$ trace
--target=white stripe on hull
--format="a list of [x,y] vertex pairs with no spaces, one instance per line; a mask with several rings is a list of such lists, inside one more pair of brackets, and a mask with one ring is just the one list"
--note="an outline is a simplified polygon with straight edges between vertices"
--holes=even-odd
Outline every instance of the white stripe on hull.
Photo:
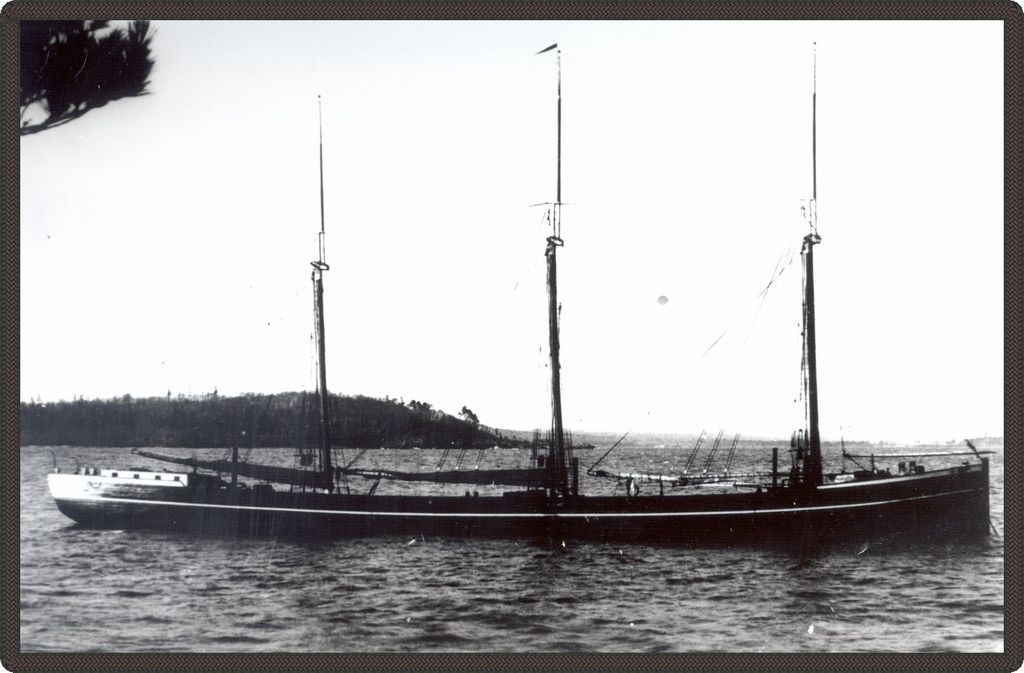
[[298,513],[346,516],[387,517],[485,518],[546,518],[550,519],[653,518],[754,515],[833,511],[875,507],[984,491],[980,489],[964,489],[934,494],[860,503],[783,508],[716,511],[664,512],[511,512],[504,513],[472,512],[434,512],[359,510],[348,510],[231,505],[150,500],[142,499],[93,497],[88,495],[74,498],[55,498],[68,503],[102,503],[111,505],[134,504],[150,507],[157,506],[235,510],[286,513]]

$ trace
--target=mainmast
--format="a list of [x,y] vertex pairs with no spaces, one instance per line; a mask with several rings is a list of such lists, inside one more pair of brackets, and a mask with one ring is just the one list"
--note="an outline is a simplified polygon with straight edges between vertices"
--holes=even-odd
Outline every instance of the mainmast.
[[818,423],[818,398],[816,368],[815,310],[814,297],[813,251],[815,245],[822,241],[817,231],[816,206],[816,50],[815,48],[812,94],[812,196],[808,209],[809,232],[803,239],[802,254],[804,263],[803,334],[807,372],[806,379],[806,402],[808,454],[804,464],[804,481],[809,484],[820,485],[823,481],[820,439]]
[[318,95],[319,129],[320,212],[320,230],[318,236],[318,259],[310,263],[313,268],[311,277],[314,289],[314,311],[318,357],[318,394],[320,406],[320,462],[321,470],[329,484],[333,484],[329,432],[329,397],[326,379],[325,334],[323,299],[323,273],[330,268],[325,259],[324,193],[323,178],[322,103]]
[[568,475],[563,426],[560,381],[559,340],[557,285],[557,249],[564,244],[560,236],[561,179],[561,52],[557,43],[541,50],[538,55],[556,49],[557,81],[557,139],[556,162],[556,198],[549,212],[549,219],[552,226],[552,235],[547,237],[545,255],[547,262],[547,273],[550,365],[551,369],[552,418],[552,439],[550,447],[548,464],[554,472],[554,480],[563,495],[569,495]]

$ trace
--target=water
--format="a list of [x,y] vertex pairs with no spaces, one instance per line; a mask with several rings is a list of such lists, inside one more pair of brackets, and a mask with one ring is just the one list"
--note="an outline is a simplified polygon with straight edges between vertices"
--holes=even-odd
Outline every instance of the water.
[[[62,466],[74,466],[72,455],[91,465],[129,466],[150,464],[119,449],[29,448],[21,450],[21,646],[23,651],[190,652],[770,652],[924,651],[1001,652],[1003,648],[1003,548],[1001,536],[977,543],[922,544],[902,549],[882,541],[854,549],[805,555],[752,548],[710,549],[569,542],[565,547],[522,541],[380,537],[310,544],[269,540],[227,542],[161,533],[81,530],[57,511],[46,490],[45,477],[56,457]],[[604,466],[656,470],[685,462],[685,449],[618,449]],[[373,451],[363,464],[410,468],[436,465],[440,453],[431,451]],[[1002,531],[1003,471],[1001,451],[992,457],[992,521]],[[494,451],[489,464],[520,465],[526,452]],[[291,464],[291,451],[254,451],[254,459]],[[764,451],[738,457],[734,470],[743,469]],[[586,466],[600,453],[584,451],[580,462]],[[423,484],[395,484],[392,489],[432,488]]]

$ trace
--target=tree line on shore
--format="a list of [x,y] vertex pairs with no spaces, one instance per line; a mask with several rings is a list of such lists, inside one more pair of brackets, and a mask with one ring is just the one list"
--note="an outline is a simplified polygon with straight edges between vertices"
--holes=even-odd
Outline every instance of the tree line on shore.
[[[208,395],[147,398],[78,399],[56,402],[22,402],[20,408],[20,439],[23,446],[40,445],[172,447],[195,448],[264,447],[302,448],[316,445],[319,440],[319,402],[316,393],[300,392],[222,396],[215,392]],[[476,415],[464,405],[458,417],[439,411],[426,402],[352,396],[329,395],[330,436],[332,445],[365,448],[385,446],[395,448],[513,446],[520,442],[480,423]]]

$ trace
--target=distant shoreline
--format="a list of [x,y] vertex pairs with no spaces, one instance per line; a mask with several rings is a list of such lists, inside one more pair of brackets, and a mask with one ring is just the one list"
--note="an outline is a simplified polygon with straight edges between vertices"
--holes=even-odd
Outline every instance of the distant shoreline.
[[[267,395],[220,396],[216,392],[199,397],[132,398],[129,394],[116,399],[20,403],[20,444],[47,446],[226,448],[234,447],[295,448],[314,446],[319,440],[319,405],[313,392],[289,392]],[[331,395],[329,399],[330,437],[333,444],[342,446],[411,448],[421,446],[481,448],[522,444],[522,437],[507,437],[502,431],[481,424],[473,412],[464,406],[458,417],[441,411],[424,402]]]
[[[289,392],[266,395],[219,396],[216,392],[201,396],[133,398],[129,395],[110,399],[20,403],[20,446],[126,447],[223,448],[239,447],[297,449],[314,445],[318,439],[319,409],[312,392]],[[506,430],[485,425],[465,406],[458,417],[433,408],[430,404],[414,400],[330,395],[331,444],[355,448],[415,449],[420,448],[514,448],[547,447],[547,435],[537,430]],[[621,443],[621,449],[655,446],[693,448],[697,433],[630,433]],[[914,447],[964,447],[963,438],[943,442],[823,441],[825,449],[879,450]],[[622,434],[607,432],[577,432],[571,438],[575,449],[607,448],[620,439]],[[789,438],[741,437],[738,446],[743,449],[788,447]],[[1003,437],[970,438],[978,449],[1003,448]]]

